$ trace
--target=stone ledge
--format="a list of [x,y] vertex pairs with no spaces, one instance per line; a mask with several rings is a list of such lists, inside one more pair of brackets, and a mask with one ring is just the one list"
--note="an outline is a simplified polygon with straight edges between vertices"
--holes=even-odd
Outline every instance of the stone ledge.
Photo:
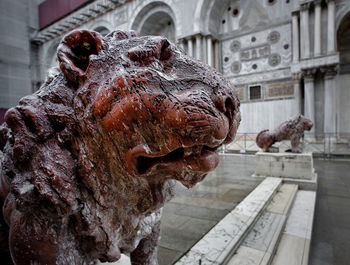
[[204,265],[215,264],[221,264],[225,263],[229,260],[246,236],[250,231],[282,183],[282,180],[278,178],[267,178],[253,191],[233,210],[227,215],[211,230],[198,242],[192,247],[190,251],[177,262],[176,265],[196,265],[200,264]]
[[287,178],[309,180],[313,180],[316,176],[313,165],[313,160],[312,153],[302,153],[298,154],[294,153],[275,153],[257,152],[255,156],[256,160],[255,172],[254,175],[257,176],[267,176]]

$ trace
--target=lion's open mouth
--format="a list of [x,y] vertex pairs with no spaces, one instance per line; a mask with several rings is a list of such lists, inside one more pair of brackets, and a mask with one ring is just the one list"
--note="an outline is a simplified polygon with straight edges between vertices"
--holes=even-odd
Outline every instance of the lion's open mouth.
[[[169,153],[165,155],[160,156],[156,156],[153,154],[140,154],[136,156],[135,164],[135,168],[138,174],[144,174],[148,172],[153,167],[157,165],[164,164],[173,164],[179,166],[182,164],[183,166],[194,164],[196,161],[199,167],[199,169],[191,167],[196,171],[201,170],[204,172],[210,171],[216,167],[217,163],[212,163],[213,157],[217,156],[216,151],[217,147],[212,148],[205,145],[195,145],[195,146],[176,149]],[[204,164],[201,168],[199,164]]]

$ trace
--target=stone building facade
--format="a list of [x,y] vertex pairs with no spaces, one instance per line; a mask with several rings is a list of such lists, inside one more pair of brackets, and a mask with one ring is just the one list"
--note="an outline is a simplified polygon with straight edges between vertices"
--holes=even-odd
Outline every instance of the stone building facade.
[[[0,108],[5,109],[15,104],[19,97],[37,89],[44,80],[48,69],[57,66],[56,49],[63,35],[73,29],[88,29],[97,31],[104,35],[113,30],[135,30],[144,35],[162,35],[181,46],[190,55],[205,62],[224,74],[238,89],[241,101],[242,121],[239,131],[255,133],[265,128],[272,129],[291,116],[301,113],[314,121],[315,125],[310,135],[317,136],[327,133],[350,138],[350,0],[152,0],[96,0],[94,1],[82,1],[81,5],[43,26],[41,22],[42,14],[31,6],[29,10],[37,20],[29,18],[29,25],[37,23],[37,30],[26,35],[28,40],[24,67],[29,73],[30,82],[13,87],[1,86]],[[57,0],[37,1],[37,6],[57,4]],[[5,99],[9,94],[11,100]]]

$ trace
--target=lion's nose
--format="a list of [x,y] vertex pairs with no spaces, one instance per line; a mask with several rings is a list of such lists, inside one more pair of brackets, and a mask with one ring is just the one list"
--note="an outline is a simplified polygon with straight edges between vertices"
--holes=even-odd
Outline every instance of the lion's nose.
[[232,123],[233,119],[234,109],[234,105],[233,98],[229,97],[231,96],[223,95],[221,95],[216,98],[214,103],[216,107],[220,112],[224,113],[229,120],[230,124]]

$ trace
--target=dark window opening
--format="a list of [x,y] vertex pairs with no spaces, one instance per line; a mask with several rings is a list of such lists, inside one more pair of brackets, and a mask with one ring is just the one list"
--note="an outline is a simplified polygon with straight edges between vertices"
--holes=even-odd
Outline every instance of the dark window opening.
[[250,100],[254,100],[261,99],[262,98],[261,91],[261,85],[257,85],[253,86],[250,86],[249,89],[249,98]]

